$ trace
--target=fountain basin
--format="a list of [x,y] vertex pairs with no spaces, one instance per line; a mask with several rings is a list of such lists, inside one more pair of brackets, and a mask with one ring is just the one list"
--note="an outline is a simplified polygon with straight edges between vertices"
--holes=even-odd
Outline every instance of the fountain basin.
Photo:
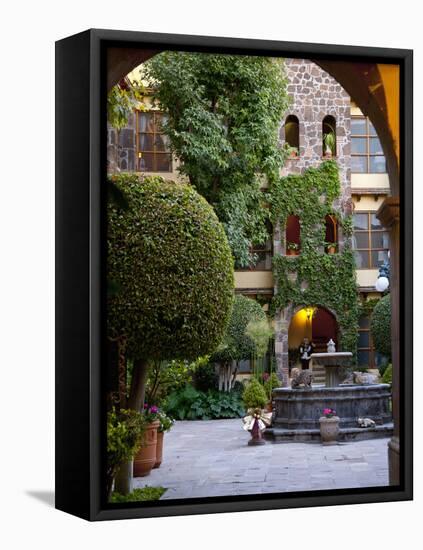
[[[300,389],[278,388],[274,390],[273,395],[275,411],[272,428],[266,429],[266,436],[282,440],[297,440],[304,441],[320,439],[320,427],[319,422],[323,409],[328,408],[335,409],[340,419],[341,440],[352,438],[376,437],[380,436],[387,437],[392,433],[391,393],[389,384],[358,385],[347,385],[342,384],[336,387],[316,387]],[[373,419],[377,425],[372,428],[359,428],[357,421],[359,417]]]

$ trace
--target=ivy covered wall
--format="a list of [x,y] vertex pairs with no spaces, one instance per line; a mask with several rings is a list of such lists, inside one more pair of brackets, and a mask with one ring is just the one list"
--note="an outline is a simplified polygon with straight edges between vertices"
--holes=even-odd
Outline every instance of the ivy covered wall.
[[[275,228],[275,234],[273,268],[275,283],[275,294],[272,304],[272,309],[276,317],[276,340],[282,344],[276,354],[278,369],[283,381],[287,383],[288,372],[287,353],[289,323],[295,310],[299,307],[316,306],[327,308],[336,316],[339,330],[338,337],[338,351],[352,351],[355,361],[356,353],[359,307],[354,258],[351,246],[352,226],[352,218],[350,212],[342,208],[343,202],[339,200],[342,193],[338,167],[335,159],[321,162],[320,167],[307,169],[303,174],[292,174],[282,178],[273,185],[269,194],[271,218]],[[284,229],[288,215],[299,215],[301,246],[298,256],[285,256],[286,247]],[[338,223],[338,248],[335,254],[326,254],[325,231],[325,215],[335,215]]]

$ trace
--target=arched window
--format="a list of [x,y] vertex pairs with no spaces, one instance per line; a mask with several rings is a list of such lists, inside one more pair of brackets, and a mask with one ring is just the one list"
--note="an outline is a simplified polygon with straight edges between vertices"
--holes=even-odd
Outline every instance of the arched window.
[[300,237],[300,218],[296,215],[288,215],[286,223],[286,255],[298,255],[300,251],[301,244]]
[[338,224],[336,216],[332,214],[328,214],[325,218],[325,239],[326,245],[325,249],[327,253],[332,254],[336,253],[338,249]]
[[328,114],[322,121],[322,144],[323,156],[328,157],[336,156],[337,147],[336,146],[336,121],[334,117]]
[[297,157],[299,154],[299,123],[298,118],[294,115],[289,115],[285,121],[285,140],[288,145],[292,148],[291,155],[293,157]]

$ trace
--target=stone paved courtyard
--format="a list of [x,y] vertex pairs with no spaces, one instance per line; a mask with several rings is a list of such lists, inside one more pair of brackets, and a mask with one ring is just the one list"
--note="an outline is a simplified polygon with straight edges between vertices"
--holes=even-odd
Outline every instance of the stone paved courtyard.
[[323,446],[317,443],[275,443],[267,442],[265,446],[253,447],[246,446],[250,434],[243,430],[241,419],[206,421],[177,421],[171,431],[165,435],[164,456],[161,468],[153,470],[148,477],[134,479],[134,487],[161,486],[168,488],[162,499],[252,494],[263,493],[380,486],[388,485],[387,439],[377,439],[339,444],[335,446]]

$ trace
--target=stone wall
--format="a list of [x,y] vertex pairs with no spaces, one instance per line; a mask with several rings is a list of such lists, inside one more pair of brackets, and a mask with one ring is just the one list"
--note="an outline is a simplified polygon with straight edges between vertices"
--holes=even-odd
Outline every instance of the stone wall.
[[[308,167],[317,167],[324,160],[322,122],[327,115],[331,115],[336,120],[336,160],[339,166],[341,183],[341,195],[334,203],[334,209],[349,215],[352,211],[350,157],[350,127],[351,117],[350,106],[351,102],[350,97],[336,80],[311,61],[302,59],[286,59],[285,64],[288,83],[288,92],[292,103],[285,116],[295,115],[299,122],[299,153],[297,157],[288,159],[280,173],[284,176],[293,173],[303,173]],[[275,319],[275,353],[279,376],[285,387],[289,381],[288,346],[288,328],[295,310],[290,305],[282,311],[277,312]],[[274,254],[286,254],[285,228],[281,226],[274,229]],[[280,132],[281,143],[285,142],[285,129],[283,120]],[[338,237],[339,250],[342,250],[344,239],[340,231]]]
[[108,171],[110,172],[123,171],[136,171],[136,144],[135,140],[136,133],[135,124],[136,126],[135,113],[132,113],[129,117],[127,126],[119,131],[119,144],[118,141],[118,132],[108,124],[107,133],[107,155]]

